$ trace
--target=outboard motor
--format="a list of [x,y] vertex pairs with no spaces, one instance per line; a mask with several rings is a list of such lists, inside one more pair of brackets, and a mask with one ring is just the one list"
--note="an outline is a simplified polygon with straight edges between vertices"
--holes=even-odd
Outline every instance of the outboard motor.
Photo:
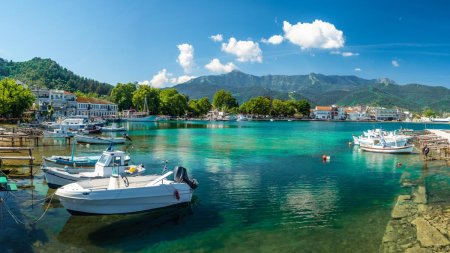
[[189,185],[191,189],[195,190],[198,186],[198,184],[196,180],[195,179],[191,180],[188,175],[187,172],[186,168],[179,166],[178,166],[174,168],[174,181],[178,183],[182,183],[183,182]]

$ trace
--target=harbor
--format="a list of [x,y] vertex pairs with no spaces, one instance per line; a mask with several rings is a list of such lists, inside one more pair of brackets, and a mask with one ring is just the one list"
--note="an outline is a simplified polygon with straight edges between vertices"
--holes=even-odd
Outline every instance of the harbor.
[[[19,189],[5,201],[11,211],[25,225],[15,222],[5,210],[3,216],[2,248],[24,251],[50,252],[111,251],[123,252],[152,250],[162,252],[185,251],[193,247],[198,251],[269,251],[273,250],[294,251],[314,247],[322,252],[350,251],[356,252],[363,248],[367,252],[389,251],[396,247],[406,250],[422,246],[413,224],[408,226],[413,232],[399,232],[396,221],[402,229],[406,222],[391,218],[399,203],[423,197],[422,185],[426,191],[428,211],[424,219],[434,226],[428,218],[445,219],[446,197],[450,191],[443,182],[448,179],[448,166],[444,160],[425,161],[419,147],[410,155],[381,154],[361,151],[358,146],[349,145],[352,134],[357,135],[368,129],[382,128],[391,131],[401,128],[414,129],[425,136],[424,124],[387,123],[317,122],[253,122],[166,121],[162,122],[141,122],[118,123],[117,127],[124,127],[132,142],[113,146],[115,151],[123,151],[131,157],[130,163],[142,163],[148,175],[162,174],[166,160],[170,171],[179,164],[187,169],[189,175],[198,180],[200,186],[195,191],[190,204],[136,214],[89,216],[71,215],[54,194],[55,190],[48,187],[43,171],[36,167],[32,178],[12,178]],[[108,145],[90,145],[43,138],[43,144],[32,148],[33,156],[41,163],[42,156],[70,156],[75,145],[74,155],[78,157],[97,155],[105,151]],[[8,239],[20,236],[29,243],[24,244]],[[415,207],[408,208],[412,212],[404,217],[416,217]],[[110,137],[122,137],[122,132],[104,134]],[[449,125],[437,124],[426,127],[445,128]],[[32,226],[28,225],[47,211],[45,215]],[[321,161],[323,153],[330,157],[326,162]],[[404,242],[403,237],[412,237]],[[7,162],[2,168],[9,168]],[[408,194],[412,197],[400,197]],[[415,191],[422,193],[421,197]]]

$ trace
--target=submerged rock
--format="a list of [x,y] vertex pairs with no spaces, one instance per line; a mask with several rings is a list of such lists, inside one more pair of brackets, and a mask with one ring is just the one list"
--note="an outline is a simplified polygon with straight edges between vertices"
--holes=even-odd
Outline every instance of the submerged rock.
[[450,241],[435,228],[429,224],[426,220],[420,217],[410,222],[416,226],[417,234],[417,238],[423,247],[442,246],[450,245]]
[[418,204],[427,204],[426,191],[424,186],[419,186],[417,190],[414,194],[414,202]]
[[397,219],[403,218],[409,215],[409,211],[408,209],[409,205],[408,200],[412,199],[410,195],[400,195],[397,200],[397,202],[391,214],[392,218]]

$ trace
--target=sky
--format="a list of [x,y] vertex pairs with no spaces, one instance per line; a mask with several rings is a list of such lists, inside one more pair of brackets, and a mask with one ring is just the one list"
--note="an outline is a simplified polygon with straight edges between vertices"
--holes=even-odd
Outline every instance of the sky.
[[0,0],[0,57],[11,61],[26,61],[34,57],[51,58],[64,67],[79,75],[112,84],[130,82],[138,82],[156,87],[169,87],[198,76],[222,74],[235,70],[255,75],[281,74],[294,75],[317,73],[332,75],[355,75],[366,79],[389,78],[400,84],[415,83],[450,87],[450,1],[420,1],[416,0],[402,1],[335,1],[239,0],[216,1],[210,0],[185,1],[180,0],[166,1],[66,0],[18,1]]

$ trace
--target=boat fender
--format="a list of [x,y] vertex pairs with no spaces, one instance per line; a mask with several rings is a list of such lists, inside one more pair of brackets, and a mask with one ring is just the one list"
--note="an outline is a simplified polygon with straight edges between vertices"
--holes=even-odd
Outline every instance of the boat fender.
[[180,200],[180,195],[178,190],[175,190],[174,193],[175,198],[178,200]]

